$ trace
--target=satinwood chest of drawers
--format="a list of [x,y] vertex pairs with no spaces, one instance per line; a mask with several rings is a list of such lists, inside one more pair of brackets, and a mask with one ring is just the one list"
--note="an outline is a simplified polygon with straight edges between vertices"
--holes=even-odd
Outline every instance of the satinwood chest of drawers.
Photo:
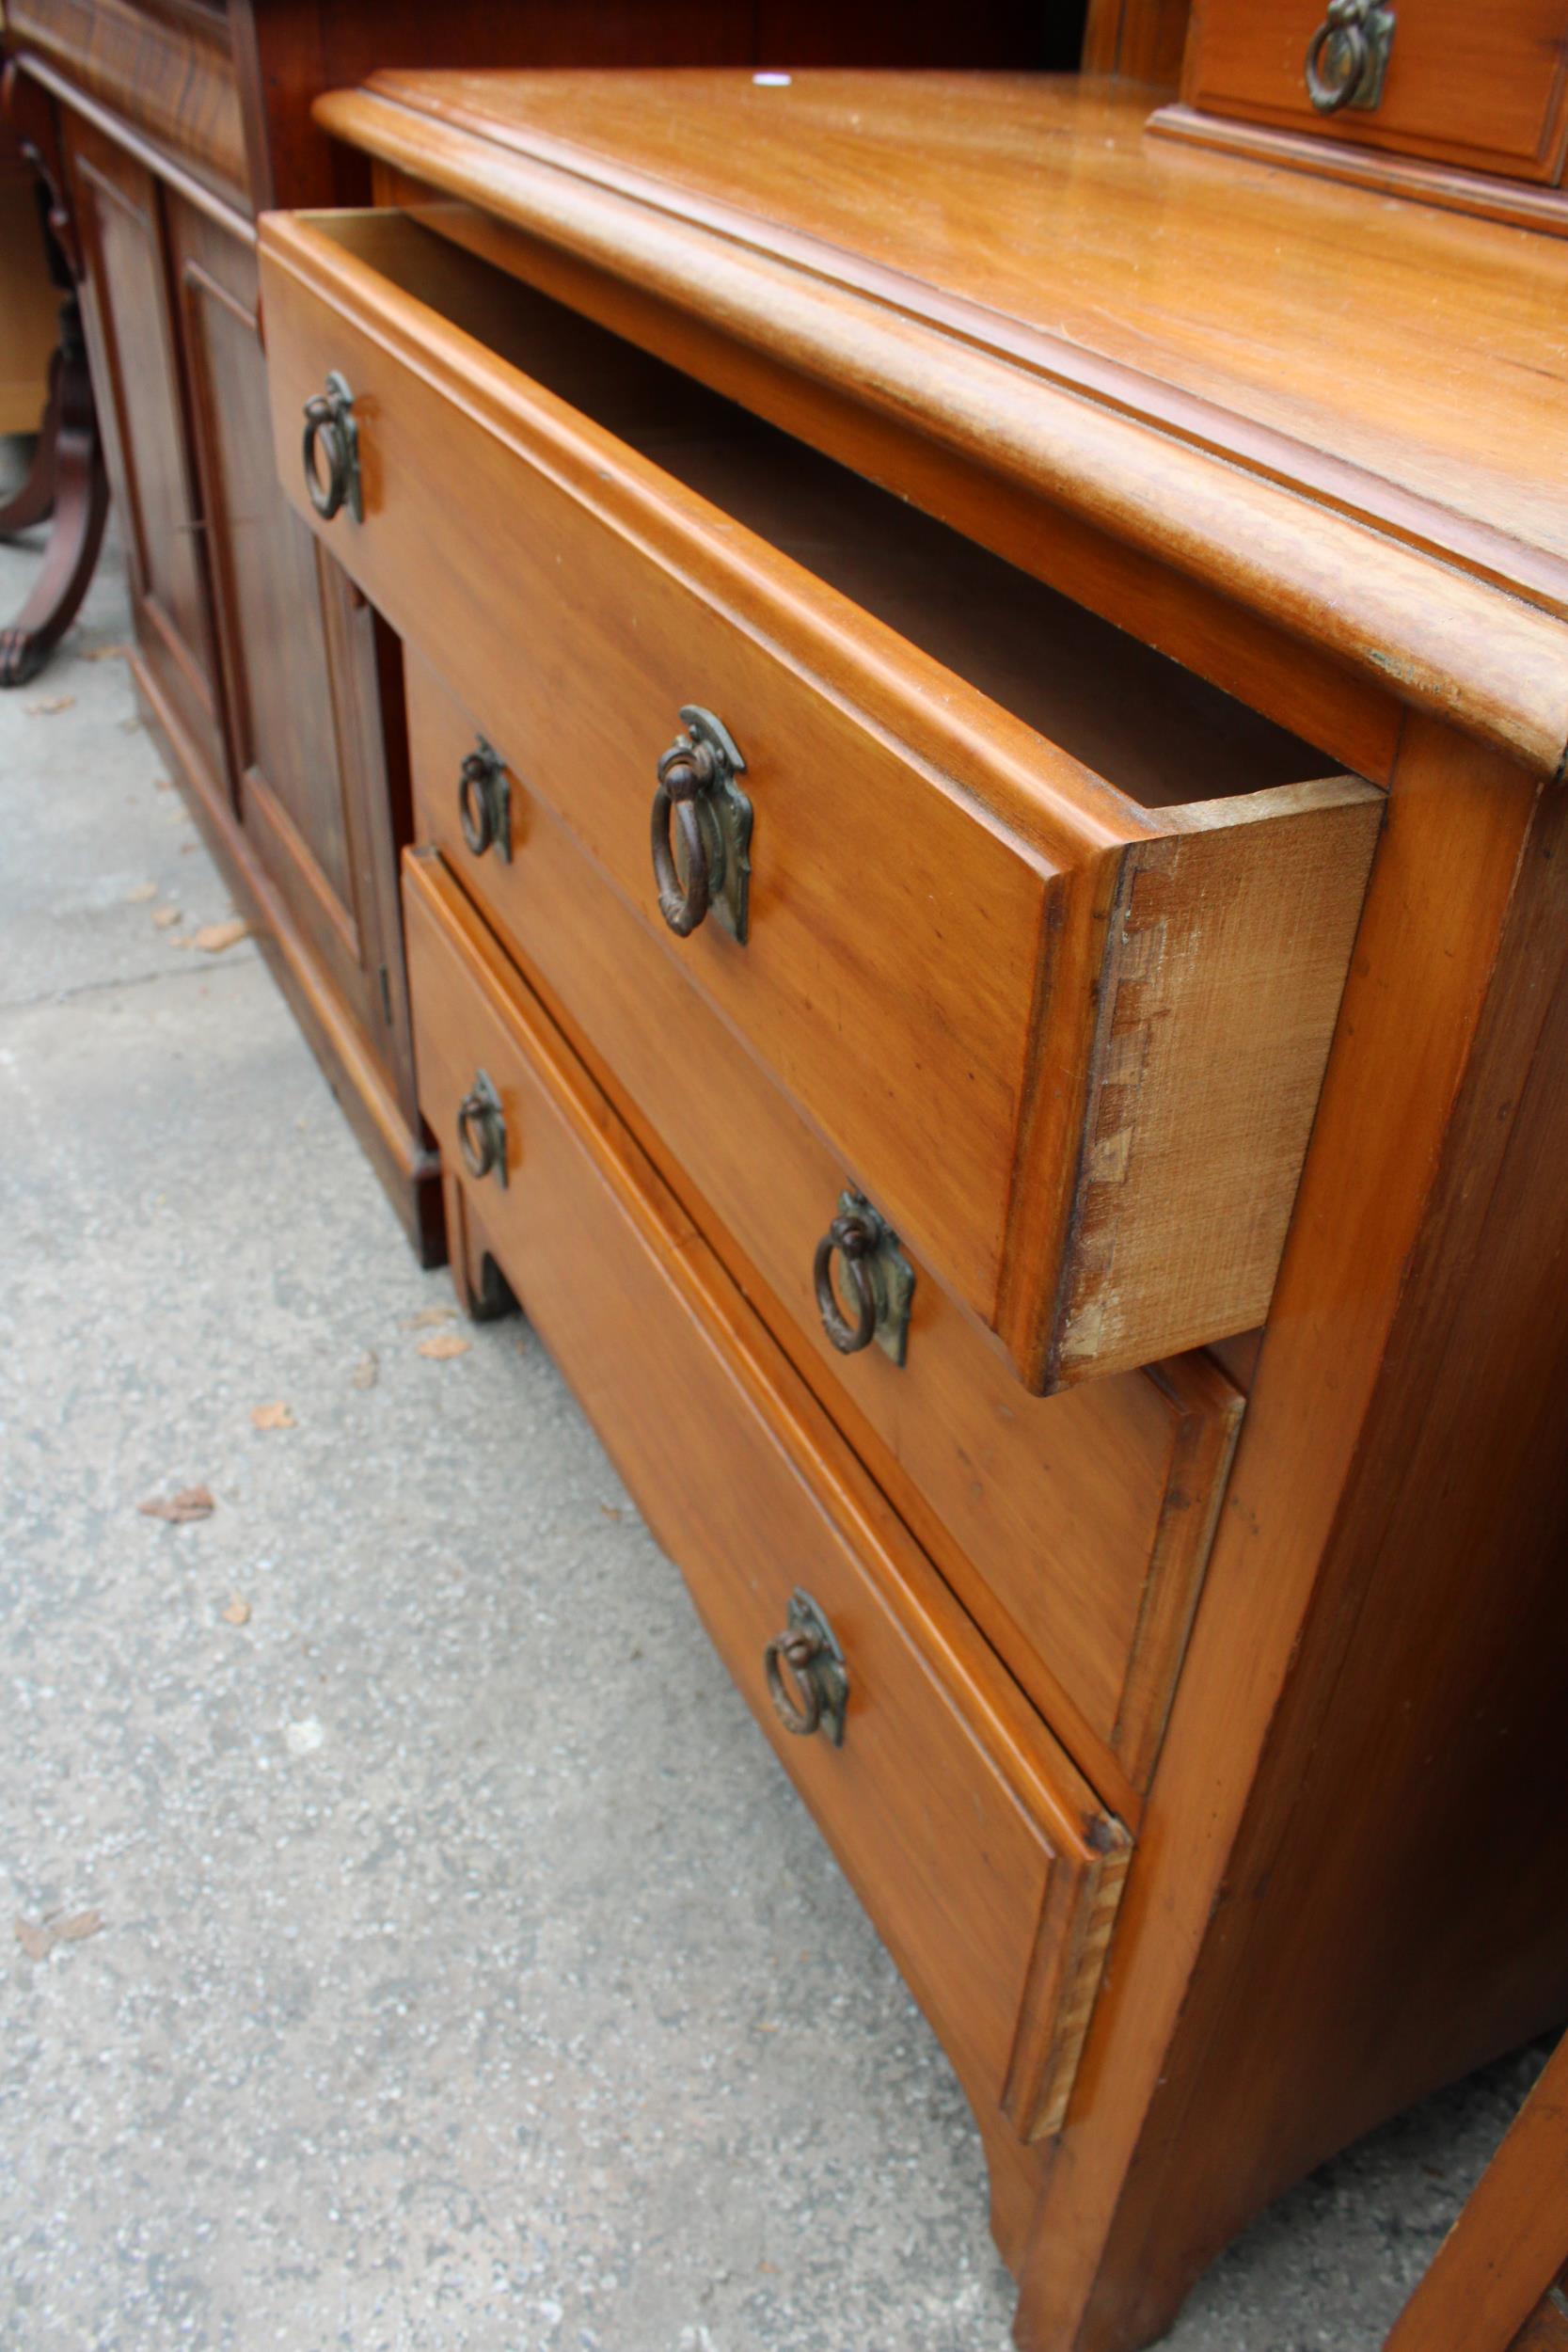
[[577,1390],[953,2059],[986,2140],[996,2236],[1021,2280],[1019,2342],[1048,2352],[1148,2342],[1203,2263],[1259,2202],[1361,2127],[1556,2015],[1568,1986],[1559,1746],[1564,1462],[1562,754],[1568,739],[1568,500],[1562,377],[1568,246],[1144,139],[1138,95],[1019,76],[387,73],[319,105],[323,125],[375,160],[374,208],[262,219],[262,299],[277,467],[298,509],[404,642],[415,820],[403,882],[420,1104],[440,1145],[459,1280],[479,1311],[515,1293]]

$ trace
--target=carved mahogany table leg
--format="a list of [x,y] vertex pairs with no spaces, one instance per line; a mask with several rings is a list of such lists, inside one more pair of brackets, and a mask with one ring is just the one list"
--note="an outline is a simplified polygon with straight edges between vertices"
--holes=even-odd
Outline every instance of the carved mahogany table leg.
[[38,579],[17,620],[0,630],[0,687],[17,687],[36,675],[74,617],[90,580],[107,516],[108,489],[76,296],[69,292],[61,304],[61,341],[51,365],[49,396],[33,468],[16,496],[0,510],[0,535],[9,535],[52,515],[53,519]]
[[56,426],[59,377],[59,357],[57,349],[50,363],[47,400],[28,473],[9,498],[0,507],[0,538],[12,536],[48,519],[55,506],[56,476]]
[[51,278],[60,294],[59,340],[50,366],[48,394],[35,459],[25,483],[0,511],[0,536],[8,536],[52,517],[38,579],[16,621],[0,629],[0,687],[17,687],[36,675],[77,612],[96,563],[107,513],[108,485],[87,361],[78,294],[83,264],[65,193],[65,180],[48,103],[37,86],[18,76],[13,60],[0,80],[0,113],[37,179],[41,227]]

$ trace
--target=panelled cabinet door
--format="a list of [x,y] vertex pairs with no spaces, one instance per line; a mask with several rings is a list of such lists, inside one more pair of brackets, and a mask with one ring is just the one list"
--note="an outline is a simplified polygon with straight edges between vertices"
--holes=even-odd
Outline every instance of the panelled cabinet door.
[[214,520],[208,546],[215,619],[221,647],[230,756],[241,821],[257,855],[375,1060],[408,1065],[399,1039],[406,1022],[372,612],[286,503],[275,472],[254,252],[193,206],[169,197],[169,246],[187,372],[192,433],[204,505]]
[[225,771],[200,510],[182,438],[178,342],[164,259],[164,198],[156,181],[138,162],[69,112],[65,119],[74,205],[87,269],[85,321],[120,531],[125,544],[139,644],[150,683],[195,771],[216,787]]

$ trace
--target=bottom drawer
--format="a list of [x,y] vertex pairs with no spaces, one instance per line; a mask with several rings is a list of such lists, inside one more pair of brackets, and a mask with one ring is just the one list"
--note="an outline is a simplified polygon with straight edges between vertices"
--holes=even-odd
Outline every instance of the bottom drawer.
[[[952,2058],[983,2124],[1004,2114],[1022,2140],[1041,2139],[1060,2125],[1099,1977],[1130,1843],[1004,1672],[432,852],[406,859],[404,889],[420,1104],[455,1169],[465,1104],[464,1205],[586,1409],[657,1536],[681,1565],[707,1628]],[[768,1656],[802,1587],[837,1642],[847,1691],[841,1739],[787,1729],[770,1694]],[[799,1718],[832,1693],[831,1662],[773,1653],[773,1677]]]

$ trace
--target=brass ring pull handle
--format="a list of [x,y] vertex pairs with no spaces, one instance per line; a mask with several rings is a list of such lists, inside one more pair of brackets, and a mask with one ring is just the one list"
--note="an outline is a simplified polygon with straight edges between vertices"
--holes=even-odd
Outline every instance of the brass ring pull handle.
[[313,509],[324,520],[331,520],[347,501],[355,521],[362,520],[356,423],[352,413],[354,398],[343,377],[335,371],[327,375],[325,391],[312,396],[305,403],[302,451],[307,490]]
[[[681,739],[660,757],[650,825],[651,849],[660,914],[676,936],[687,937],[704,921],[710,905],[710,849],[697,803],[714,779],[715,762],[708,745]],[[679,827],[686,868],[684,882],[677,870],[672,842],[671,824],[672,810]]]
[[479,1071],[472,1087],[459,1105],[455,1123],[459,1152],[469,1174],[478,1182],[494,1172],[503,1189],[507,1182],[505,1120],[497,1089],[484,1072]]
[[1313,34],[1307,52],[1305,76],[1310,103],[1319,113],[1333,114],[1350,106],[1366,112],[1374,109],[1380,102],[1395,22],[1393,9],[1374,0],[1329,0],[1325,17]]
[[832,1745],[843,1744],[849,1682],[843,1654],[825,1615],[809,1595],[799,1589],[791,1596],[785,1630],[768,1642],[764,1651],[764,1669],[770,1700],[781,1724],[791,1736],[809,1737],[822,1729]]
[[[880,1229],[864,1211],[854,1207],[838,1214],[816,1247],[814,1263],[814,1284],[818,1310],[828,1337],[837,1351],[848,1355],[869,1346],[877,1329],[878,1305],[871,1263],[880,1241]],[[833,1278],[832,1262],[835,1251],[843,1259],[857,1311],[853,1325],[843,1313]]]
[[776,1637],[768,1644],[765,1653],[765,1666],[770,1697],[777,1714],[786,1730],[795,1736],[809,1737],[819,1728],[822,1709],[821,1696],[808,1671],[821,1649],[817,1638],[799,1629]]
[[503,763],[492,747],[481,737],[475,749],[465,756],[460,770],[457,797],[460,827],[466,846],[477,859],[493,847],[503,863],[511,862],[510,814],[510,789]]
[[[752,804],[736,781],[747,765],[732,737],[715,714],[696,705],[680,709],[685,730],[660,757],[650,819],[650,846],[659,913],[671,930],[683,939],[694,931],[710,913],[742,945],[747,938]],[[673,834],[678,830],[681,856],[678,866]]]

